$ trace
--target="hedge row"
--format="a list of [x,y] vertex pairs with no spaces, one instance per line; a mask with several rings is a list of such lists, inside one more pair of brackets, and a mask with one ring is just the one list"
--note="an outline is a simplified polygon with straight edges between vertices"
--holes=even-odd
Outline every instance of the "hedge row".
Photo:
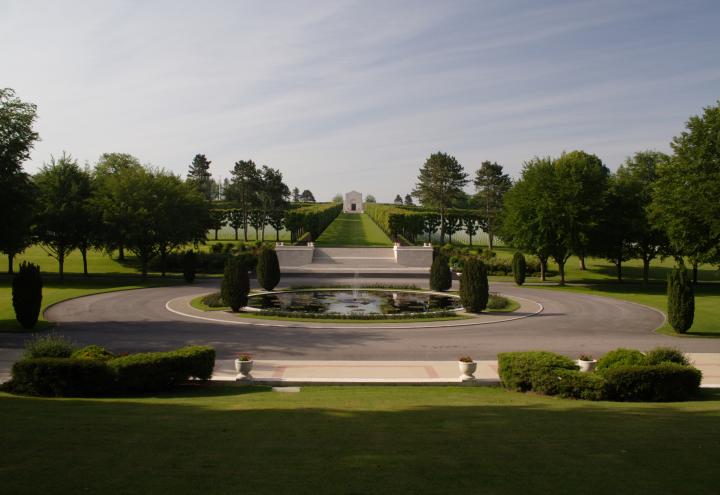
[[[258,249],[253,247],[247,250],[243,244],[239,248],[229,243],[220,244],[219,243],[211,246],[212,252],[200,252],[196,253],[195,269],[198,273],[215,274],[222,273],[228,258],[235,256],[243,261],[250,271],[255,270],[258,258]],[[183,260],[184,253],[176,252],[166,255],[166,270],[172,272],[182,272],[184,267]],[[150,270],[156,271],[160,271],[162,261],[159,257],[151,258],[148,266]],[[215,246],[221,246],[216,250]]]
[[[364,207],[365,211],[385,233],[393,239],[401,237],[417,242],[419,236],[426,234],[429,243],[432,234],[441,228],[440,221],[440,215],[434,210],[375,203],[366,203]],[[481,211],[466,209],[448,209],[445,218],[445,233],[451,235],[464,229],[469,233],[476,234],[482,223]]]
[[[643,355],[637,351],[623,349],[609,353],[609,359],[593,373],[582,373],[572,360],[564,356],[542,351],[502,353],[498,355],[498,371],[503,384],[508,389],[519,391],[530,391],[559,397],[591,400],[642,401],[658,402],[687,400],[697,393],[701,380],[701,371],[687,364],[686,360],[679,351],[662,348]],[[639,363],[635,352],[645,357]],[[632,355],[631,365],[626,358]]]
[[285,225],[286,229],[291,232],[291,239],[294,243],[301,235],[309,233],[312,240],[317,239],[320,235],[342,211],[343,207],[343,203],[324,203],[294,209],[286,212]]
[[16,393],[45,396],[83,396],[110,395],[120,393],[158,391],[167,389],[178,383],[194,378],[206,380],[212,376],[215,359],[215,350],[205,346],[192,346],[168,352],[141,353],[105,360],[93,358],[77,357],[64,358],[44,357],[21,359],[12,366],[12,378],[8,386],[9,390]]

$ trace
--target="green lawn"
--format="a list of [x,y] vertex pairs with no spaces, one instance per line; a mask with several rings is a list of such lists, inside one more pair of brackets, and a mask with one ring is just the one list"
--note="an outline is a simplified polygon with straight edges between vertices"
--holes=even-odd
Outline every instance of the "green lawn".
[[[91,277],[87,278],[77,277],[67,278],[61,283],[58,277],[44,276],[43,296],[41,312],[41,318],[36,329],[41,329],[47,326],[47,322],[42,317],[42,313],[48,306],[61,301],[81,296],[112,291],[166,285],[172,285],[182,283],[179,279],[162,279],[154,277],[144,283],[137,277]],[[24,331],[16,321],[14,311],[12,307],[12,286],[10,277],[3,274],[0,278],[0,331]]]
[[703,400],[685,403],[655,404],[596,403],[548,398],[480,387],[306,387],[298,394],[272,392],[265,388],[206,387],[143,398],[101,399],[56,399],[26,398],[0,394],[0,443],[4,449],[0,462],[4,493],[22,494],[49,493],[235,493],[282,494],[491,493],[495,494],[546,493],[678,493],[717,494],[716,466],[720,451],[717,426],[720,422],[720,392],[705,390]]
[[371,218],[364,213],[360,214],[342,213],[336,218],[320,236],[317,240],[316,246],[342,246],[346,247],[351,246],[384,246],[389,247],[393,245],[392,241],[388,237],[375,223]]

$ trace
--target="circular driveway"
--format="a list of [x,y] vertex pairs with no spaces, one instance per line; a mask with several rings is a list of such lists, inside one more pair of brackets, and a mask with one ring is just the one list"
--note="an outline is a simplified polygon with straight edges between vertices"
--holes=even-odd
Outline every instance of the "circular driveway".
[[[143,289],[93,295],[64,302],[47,309],[46,318],[58,324],[57,332],[81,344],[100,344],[116,352],[166,350],[189,344],[207,344],[216,348],[219,358],[228,358],[241,351],[251,352],[259,359],[368,360],[449,360],[461,355],[471,355],[477,359],[493,359],[498,352],[536,349],[549,350],[573,356],[583,352],[598,355],[617,347],[649,348],[666,344],[692,352],[720,352],[720,340],[696,338],[676,338],[653,333],[655,329],[664,323],[664,315],[654,309],[624,301],[589,295],[516,286],[508,283],[494,283],[490,290],[540,303],[544,309],[539,313],[520,319],[482,324],[434,328],[393,327],[351,324],[341,327],[305,328],[303,323],[281,326],[267,326],[265,320],[240,325],[194,318],[168,311],[166,304],[172,300],[209,292],[218,288],[219,279],[186,286]],[[12,334],[0,335],[0,347],[20,347],[24,338]],[[283,279],[283,285],[316,283],[328,285],[328,279],[310,280],[304,279]],[[385,283],[422,283],[417,280],[392,279]],[[332,279],[332,285],[349,283],[348,279]],[[362,279],[362,283],[382,283],[382,279]]]

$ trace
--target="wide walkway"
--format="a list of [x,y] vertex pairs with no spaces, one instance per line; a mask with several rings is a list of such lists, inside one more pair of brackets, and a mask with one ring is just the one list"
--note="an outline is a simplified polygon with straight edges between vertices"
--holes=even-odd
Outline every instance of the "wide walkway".
[[363,213],[359,214],[345,213],[341,213],[327,228],[316,241],[316,245],[322,247],[391,247],[393,244],[390,239],[367,214]]

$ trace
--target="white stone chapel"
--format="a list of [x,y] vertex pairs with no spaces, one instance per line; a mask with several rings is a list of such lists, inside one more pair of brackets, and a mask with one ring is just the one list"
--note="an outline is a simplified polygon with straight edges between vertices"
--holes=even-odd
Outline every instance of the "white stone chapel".
[[361,213],[365,210],[363,208],[362,193],[355,191],[351,191],[345,194],[343,211],[347,213]]

